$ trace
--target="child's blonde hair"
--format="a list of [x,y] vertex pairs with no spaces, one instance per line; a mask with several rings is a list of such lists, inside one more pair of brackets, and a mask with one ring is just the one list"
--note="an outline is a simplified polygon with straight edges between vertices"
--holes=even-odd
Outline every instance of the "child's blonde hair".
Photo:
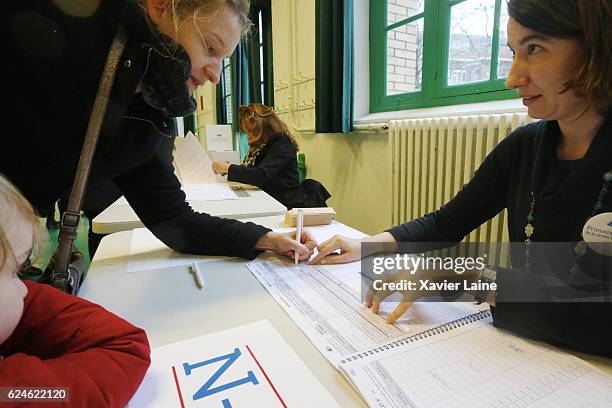
[[10,243],[6,234],[7,226],[20,216],[26,221],[32,224],[36,236],[40,224],[37,216],[33,208],[30,204],[10,181],[0,174],[0,270],[3,270],[9,256],[15,256],[12,250]]

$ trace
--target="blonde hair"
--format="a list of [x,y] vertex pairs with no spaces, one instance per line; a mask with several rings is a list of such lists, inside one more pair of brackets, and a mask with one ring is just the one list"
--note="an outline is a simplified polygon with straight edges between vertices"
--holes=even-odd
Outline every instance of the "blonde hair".
[[36,213],[31,205],[10,181],[0,174],[0,271],[4,267],[9,256],[15,257],[13,251],[6,233],[6,227],[19,216],[32,225],[36,237],[38,234],[40,224]]
[[[249,33],[253,24],[248,17],[250,8],[250,0],[165,0],[166,4],[172,15],[175,32],[179,32],[179,26],[188,19],[196,20],[200,18],[212,19],[224,6],[230,7],[239,17],[241,29],[241,35],[243,36]],[[140,5],[144,8],[144,2],[147,0],[142,0]],[[197,23],[196,26],[199,30]]]
[[[250,103],[252,104],[240,106],[238,114],[238,123],[240,130],[246,133],[250,133],[253,137],[255,141],[254,145],[259,145],[267,141],[270,136],[275,133],[282,133],[288,136],[291,141],[295,146],[297,151],[299,151],[299,146],[295,138],[289,130],[287,126],[276,114],[274,109],[263,104],[257,103]],[[250,122],[255,126],[246,126]]]

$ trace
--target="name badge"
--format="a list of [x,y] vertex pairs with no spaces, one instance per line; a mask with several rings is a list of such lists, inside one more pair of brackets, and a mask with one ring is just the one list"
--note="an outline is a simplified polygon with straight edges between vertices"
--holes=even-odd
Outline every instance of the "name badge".
[[582,235],[584,240],[591,250],[602,255],[608,256],[612,256],[612,212],[606,212],[593,217],[587,221],[583,228]]

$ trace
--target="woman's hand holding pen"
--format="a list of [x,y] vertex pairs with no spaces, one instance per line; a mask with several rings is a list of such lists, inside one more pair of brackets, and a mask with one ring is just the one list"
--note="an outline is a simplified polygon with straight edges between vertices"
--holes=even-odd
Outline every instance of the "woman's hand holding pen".
[[293,260],[295,252],[298,252],[300,262],[301,261],[309,259],[313,253],[317,243],[311,232],[307,230],[303,230],[300,239],[300,243],[298,243],[295,237],[295,232],[288,234],[269,232],[260,238],[255,247],[257,249],[270,250],[280,255],[285,255]]
[[232,165],[227,161],[223,163],[217,161],[213,161],[212,166],[212,168],[215,174],[219,174],[223,176],[227,174],[228,174],[229,168]]

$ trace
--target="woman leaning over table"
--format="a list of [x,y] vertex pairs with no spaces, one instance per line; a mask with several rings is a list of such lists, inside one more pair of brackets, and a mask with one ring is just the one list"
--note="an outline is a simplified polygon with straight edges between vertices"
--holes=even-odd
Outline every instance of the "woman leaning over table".
[[309,256],[315,244],[304,235],[307,246],[255,224],[224,219],[193,211],[187,203],[171,165],[160,157],[158,150],[164,139],[171,137],[170,119],[194,112],[196,106],[192,94],[198,85],[218,82],[222,60],[232,54],[242,35],[247,32],[251,24],[247,17],[249,0],[89,0],[76,2],[67,0],[25,1],[10,1],[6,6],[4,30],[7,39],[10,64],[4,64],[4,99],[9,102],[4,115],[9,118],[0,147],[0,169],[24,194],[37,209],[46,209],[71,187],[93,103],[111,42],[120,27],[126,32],[127,43],[119,63],[91,170],[88,186],[92,187],[111,179],[119,188],[147,228],[171,248],[185,253],[236,256],[254,258],[260,250],[269,249],[284,255],[296,249],[303,259]]
[[[509,241],[518,243],[543,242],[573,243],[570,248],[582,241],[581,233],[586,220],[596,214],[612,211],[612,121],[611,3],[605,0],[509,0],[508,45],[513,50],[514,61],[506,83],[507,87],[517,91],[532,118],[544,119],[517,129],[494,148],[471,179],[456,196],[436,211],[361,241],[336,236],[319,246],[319,254],[312,263],[336,263],[356,260],[368,254],[362,252],[361,242],[395,243],[459,242],[472,231],[504,209],[508,210]],[[526,336],[592,353],[612,356],[612,303],[608,300],[612,260],[584,249],[584,241],[569,254],[571,261],[564,265],[567,279],[587,262],[599,266],[595,278],[608,297],[607,301],[566,303],[506,303],[491,301],[494,324]],[[396,321],[409,307],[415,297],[405,292],[405,298],[388,318],[389,322]],[[376,313],[387,292],[370,291],[367,304]],[[512,251],[513,267],[528,267],[530,255],[523,251],[519,254]],[[505,276],[498,274],[498,298],[503,293]],[[414,251],[428,250],[428,244],[423,244]],[[547,261],[553,263],[559,261],[550,257]],[[415,274],[415,280],[426,271]],[[341,248],[340,255],[332,252]]]

